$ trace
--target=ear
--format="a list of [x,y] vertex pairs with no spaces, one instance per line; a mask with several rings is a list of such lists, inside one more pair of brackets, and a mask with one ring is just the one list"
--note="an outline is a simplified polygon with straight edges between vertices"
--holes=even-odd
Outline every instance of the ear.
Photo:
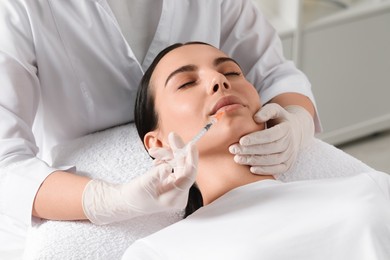
[[148,132],[144,137],[144,144],[145,146],[148,150],[153,147],[163,147],[163,142],[160,138],[159,132],[157,131],[150,131],[152,132]]

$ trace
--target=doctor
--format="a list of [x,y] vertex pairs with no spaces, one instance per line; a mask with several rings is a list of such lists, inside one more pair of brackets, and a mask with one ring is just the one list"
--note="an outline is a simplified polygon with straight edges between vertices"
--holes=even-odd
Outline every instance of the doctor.
[[[171,169],[156,167],[130,183],[115,185],[79,176],[73,173],[74,168],[67,166],[52,166],[50,151],[56,145],[96,131],[133,121],[133,107],[138,84],[143,74],[159,51],[172,43],[197,40],[207,42],[221,49],[240,63],[247,77],[262,95],[262,103],[276,102],[283,107],[294,105],[294,109],[287,112],[264,107],[255,118],[259,121],[268,121],[269,129],[246,136],[230,148],[237,163],[252,165],[251,171],[255,174],[262,172],[274,174],[286,171],[292,164],[303,140],[313,135],[313,128],[305,129],[301,127],[301,121],[310,120],[319,130],[319,125],[314,106],[314,99],[307,78],[288,61],[283,58],[280,41],[275,31],[249,0],[164,0],[78,0],[54,1],[2,0],[0,4],[0,233],[0,257],[18,255],[23,246],[26,232],[31,223],[32,216],[48,219],[63,220],[87,219],[97,224],[105,224],[185,205],[190,183],[180,182],[180,178],[165,178],[171,174]],[[194,177],[195,171],[183,171],[184,177]],[[304,108],[315,118],[300,116],[308,113],[298,113]]]

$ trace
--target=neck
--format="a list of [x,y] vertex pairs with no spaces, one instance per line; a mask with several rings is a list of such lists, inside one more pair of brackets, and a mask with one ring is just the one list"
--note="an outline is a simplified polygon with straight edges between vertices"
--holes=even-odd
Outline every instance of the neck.
[[274,179],[274,177],[269,175],[256,175],[250,172],[250,166],[238,164],[233,160],[234,156],[228,152],[226,147],[224,152],[220,153],[211,152],[207,154],[200,154],[198,171],[197,184],[202,194],[205,206],[219,197],[231,190],[240,186],[267,179]]

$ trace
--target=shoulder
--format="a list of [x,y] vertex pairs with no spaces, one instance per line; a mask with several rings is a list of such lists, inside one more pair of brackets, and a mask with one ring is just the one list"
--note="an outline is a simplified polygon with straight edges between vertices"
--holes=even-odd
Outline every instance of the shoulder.
[[371,171],[364,173],[364,174],[373,181],[384,194],[389,198],[390,198],[390,175],[386,173],[378,171]]

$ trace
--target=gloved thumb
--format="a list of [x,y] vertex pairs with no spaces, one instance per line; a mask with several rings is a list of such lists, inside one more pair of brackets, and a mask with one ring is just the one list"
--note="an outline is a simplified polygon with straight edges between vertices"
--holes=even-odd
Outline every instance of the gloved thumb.
[[171,132],[170,134],[169,132],[168,138],[169,144],[172,150],[172,151],[176,151],[176,150],[184,148],[185,144],[181,137],[177,134],[173,132]]
[[165,162],[173,159],[173,156],[172,151],[170,148],[160,147],[153,147],[148,150],[149,155],[155,159],[158,163]]
[[285,111],[284,110],[281,106],[275,103],[271,103],[262,107],[254,116],[254,120],[258,123],[264,123],[272,119],[275,119],[284,116]]
[[169,143],[173,152],[175,164],[174,169],[174,173],[176,180],[173,184],[180,190],[188,190],[192,185],[195,181],[196,177],[198,160],[198,153],[196,147],[193,143],[188,143],[186,146],[181,137],[174,133],[170,133],[168,136]]

